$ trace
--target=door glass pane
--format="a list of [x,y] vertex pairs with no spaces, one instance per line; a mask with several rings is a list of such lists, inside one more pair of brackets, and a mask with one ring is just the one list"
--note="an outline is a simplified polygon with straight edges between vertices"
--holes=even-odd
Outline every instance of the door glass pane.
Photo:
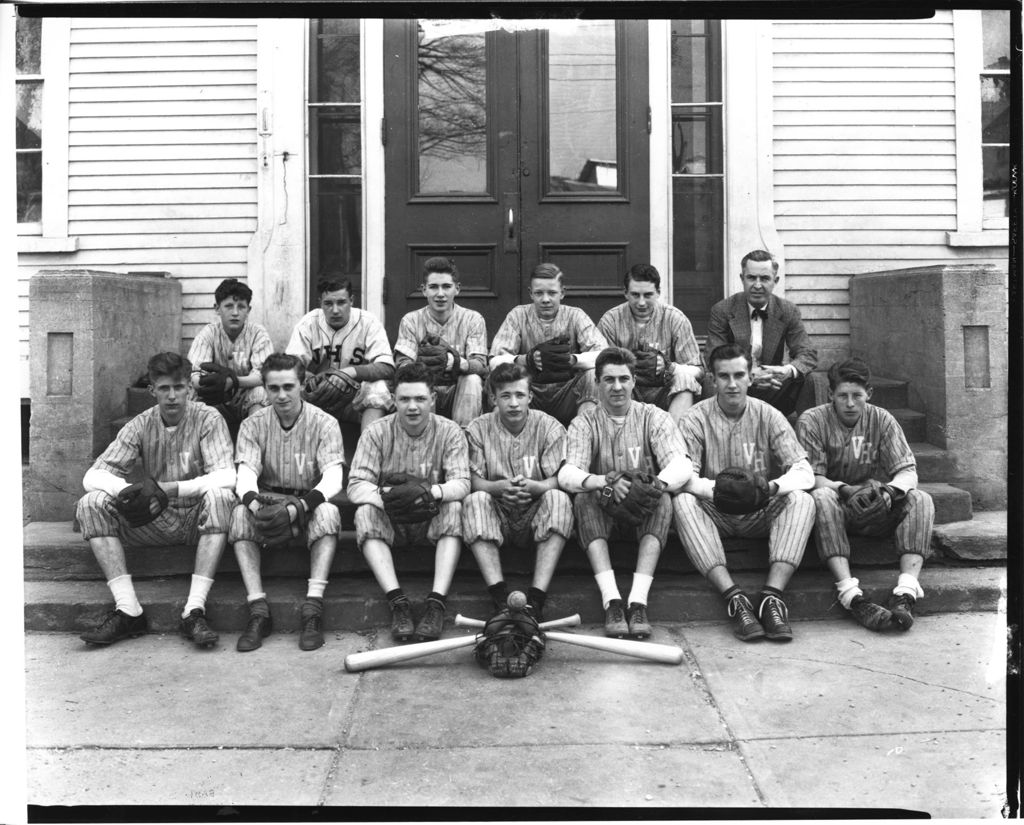
[[326,19],[320,21],[315,45],[317,50],[315,65],[316,69],[311,98],[319,102],[333,102],[356,103],[360,102],[360,36],[358,19]]
[[573,27],[557,26],[548,33],[548,115],[549,143],[548,147],[549,191],[583,192],[598,191],[616,191],[618,187],[617,158],[617,117],[616,34],[614,21],[580,21]]
[[311,262],[313,273],[337,273],[351,277],[356,284],[360,283],[362,271],[362,186],[359,180],[320,179],[310,181],[310,194],[313,219],[311,223],[313,258]]
[[1009,102],[1010,78],[1007,74],[999,76],[981,76],[982,139],[982,143],[1009,143],[1009,121],[1010,109]]
[[721,89],[721,62],[718,24],[714,21],[688,20],[672,20],[671,76],[671,98],[674,103],[686,103],[718,102],[722,100]]
[[721,119],[722,111],[720,107],[674,107],[672,118],[672,173],[677,174],[718,174],[722,172],[722,138]]
[[1002,10],[982,10],[982,19],[983,41],[983,68],[988,69],[1010,69],[1010,62],[1008,57],[1010,42],[1009,32],[1010,12]]
[[16,91],[16,148],[20,149],[35,148],[41,148],[41,122],[42,82],[22,82],[17,84]]
[[983,218],[1008,216],[1010,168],[1008,146],[982,146],[983,162]]
[[478,194],[487,192],[487,127],[486,46],[484,34],[428,35],[420,25],[418,36],[417,67],[419,193],[424,194]]
[[17,219],[19,223],[41,221],[42,156],[40,152],[17,152]]
[[334,174],[361,175],[361,128],[359,111],[344,110],[336,111],[321,109],[316,120],[317,134],[318,174]]
[[24,18],[18,17],[16,25],[15,60],[17,74],[41,74],[41,18]]

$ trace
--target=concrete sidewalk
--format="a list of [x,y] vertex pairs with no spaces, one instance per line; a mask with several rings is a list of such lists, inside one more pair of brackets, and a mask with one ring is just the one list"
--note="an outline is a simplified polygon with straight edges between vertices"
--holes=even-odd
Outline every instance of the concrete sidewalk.
[[[349,652],[392,645],[385,630],[329,633],[326,647],[312,653],[300,652],[294,633],[273,634],[259,651],[243,655],[233,651],[237,634],[223,634],[219,648],[201,652],[174,635],[155,635],[94,649],[67,633],[31,633],[26,636],[28,802],[41,805],[539,806],[810,808],[896,808],[927,812],[934,817],[999,817],[1005,790],[1005,613],[975,612],[923,616],[908,634],[872,634],[847,620],[795,622],[793,643],[739,643],[723,622],[658,625],[653,641],[680,645],[686,654],[682,666],[658,665],[552,641],[533,675],[523,680],[497,680],[476,665],[468,648],[360,674],[345,673],[342,660]],[[575,632],[599,634],[592,624]]]

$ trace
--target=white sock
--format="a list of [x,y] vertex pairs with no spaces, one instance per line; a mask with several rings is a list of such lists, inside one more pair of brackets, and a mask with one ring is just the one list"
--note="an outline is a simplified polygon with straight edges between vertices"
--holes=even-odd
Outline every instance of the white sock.
[[653,576],[634,572],[632,587],[628,599],[629,604],[636,603],[646,605],[649,593],[653,580]]
[[182,618],[187,618],[191,611],[197,608],[205,611],[206,600],[214,580],[210,578],[196,574],[193,574],[191,578],[191,585],[187,601],[182,614]]
[[863,592],[859,585],[859,579],[853,577],[849,577],[834,583],[838,593],[838,599],[845,609],[850,609],[852,601],[856,596],[863,596]]
[[263,599],[264,601],[266,598],[266,593],[262,591],[255,593],[247,594],[247,603],[251,603],[255,601]]
[[612,599],[621,599],[613,570],[607,570],[594,575],[600,590],[603,603],[603,608],[607,609],[608,605]]
[[138,616],[142,614],[143,610],[141,605],[137,598],[130,574],[124,574],[108,581],[107,583],[115,600],[115,608],[130,616]]
[[917,599],[924,598],[924,592],[920,586],[917,578],[911,574],[905,573],[900,573],[898,580],[897,585],[892,592],[896,595],[909,595]]
[[328,580],[315,579],[311,578],[307,580],[308,582],[308,586],[306,598],[323,598],[325,589],[328,583]]

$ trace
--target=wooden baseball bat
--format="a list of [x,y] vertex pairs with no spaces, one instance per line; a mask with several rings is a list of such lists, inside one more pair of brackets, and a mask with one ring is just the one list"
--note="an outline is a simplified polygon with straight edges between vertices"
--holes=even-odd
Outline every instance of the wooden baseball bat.
[[344,658],[344,666],[348,672],[357,672],[410,660],[438,653],[474,645],[479,637],[475,635],[471,635],[386,648],[349,654]]
[[[550,628],[567,627],[574,627],[581,624],[581,618],[579,614],[575,614],[561,619],[556,619],[542,622],[538,625],[542,630],[546,630]],[[467,617],[457,614],[454,621],[455,626],[462,627],[479,629],[485,627],[486,623],[484,620],[480,620]]]
[[604,651],[667,664],[679,665],[683,659],[683,651],[678,647],[664,644],[586,635],[579,635],[558,631],[544,631],[548,639]]

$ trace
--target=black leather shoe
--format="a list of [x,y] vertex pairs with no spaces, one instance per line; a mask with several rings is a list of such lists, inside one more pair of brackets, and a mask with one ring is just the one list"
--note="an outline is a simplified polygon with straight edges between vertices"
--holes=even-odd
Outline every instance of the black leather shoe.
[[404,642],[411,639],[415,631],[411,604],[407,598],[403,597],[395,600],[390,603],[391,614],[392,618],[391,633],[393,640],[400,642]]
[[300,616],[301,627],[299,639],[299,648],[305,651],[314,650],[324,645],[324,638],[321,627],[323,607],[321,599],[307,599],[301,607]]
[[862,596],[855,596],[851,602],[849,610],[854,619],[867,629],[874,631],[881,631],[891,627],[893,619],[890,611],[878,604],[871,602]]
[[627,610],[627,616],[629,635],[637,639],[645,639],[651,636],[652,630],[647,614],[647,605],[639,603],[630,603]]
[[148,621],[144,613],[134,617],[128,615],[116,608],[108,613],[98,627],[81,635],[80,638],[88,644],[99,645],[108,645],[124,639],[137,637],[148,633]]
[[750,641],[765,637],[765,629],[758,620],[748,596],[743,593],[738,593],[731,597],[728,603],[728,614],[733,620],[733,631],[735,636],[742,641]]
[[907,594],[893,595],[889,598],[888,607],[892,615],[892,623],[896,625],[902,632],[910,629],[914,622],[912,611],[916,603],[916,598]]
[[417,625],[414,636],[417,642],[436,640],[440,638],[443,628],[445,608],[441,603],[431,598],[427,598],[425,613]]
[[187,617],[181,619],[179,628],[182,636],[194,642],[197,646],[208,648],[216,644],[219,639],[219,635],[208,626],[204,611],[198,607],[191,611]]
[[766,637],[771,640],[786,642],[791,641],[793,637],[792,629],[788,623],[788,610],[782,599],[770,594],[763,595],[758,612],[758,617],[763,627]]
[[250,616],[246,628],[237,641],[236,650],[240,652],[247,652],[258,649],[262,644],[262,639],[270,635],[273,629],[272,617],[268,614],[250,612]]
[[629,627],[626,618],[621,599],[611,599],[605,611],[604,631],[606,636],[621,638],[629,634]]

